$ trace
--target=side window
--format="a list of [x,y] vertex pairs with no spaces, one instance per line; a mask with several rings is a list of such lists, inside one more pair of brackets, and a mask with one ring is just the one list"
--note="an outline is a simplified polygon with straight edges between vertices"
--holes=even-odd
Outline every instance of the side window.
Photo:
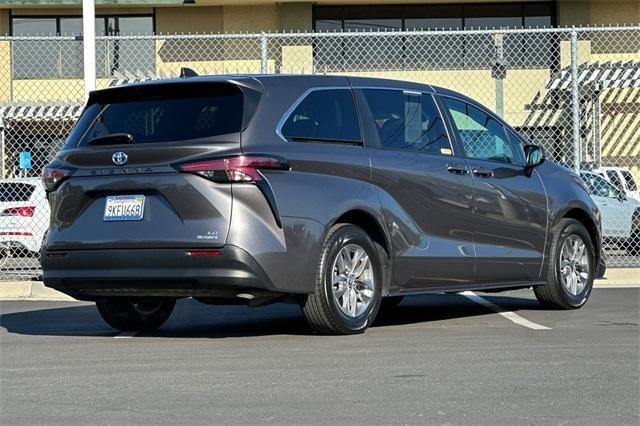
[[451,155],[452,151],[442,119],[431,95],[388,89],[363,89],[362,91],[371,112],[379,138],[381,148],[415,151],[433,154],[440,154]]
[[619,189],[623,190],[623,186],[621,181],[616,171],[612,170],[607,170],[606,172],[609,179],[612,184]]
[[636,191],[639,189],[638,188],[634,179],[630,172],[626,170],[622,170],[621,173],[626,183],[626,186],[629,191]]
[[311,140],[335,142],[361,142],[359,123],[351,90],[347,89],[329,89],[312,91],[304,98],[289,116],[284,123],[281,130],[283,136],[290,140]]
[[461,101],[450,98],[444,98],[444,102],[461,140],[467,157],[471,158],[501,162],[511,164],[521,163],[507,136],[504,126],[492,117],[473,106]]

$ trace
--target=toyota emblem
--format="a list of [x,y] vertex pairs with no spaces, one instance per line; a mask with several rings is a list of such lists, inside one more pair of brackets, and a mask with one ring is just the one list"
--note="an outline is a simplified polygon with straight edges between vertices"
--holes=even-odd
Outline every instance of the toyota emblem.
[[127,163],[128,159],[127,153],[120,151],[117,152],[115,152],[112,156],[112,162],[116,165],[121,166]]

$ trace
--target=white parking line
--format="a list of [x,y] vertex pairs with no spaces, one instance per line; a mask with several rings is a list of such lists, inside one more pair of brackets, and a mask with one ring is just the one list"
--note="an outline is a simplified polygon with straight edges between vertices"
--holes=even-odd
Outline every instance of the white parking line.
[[516,324],[535,330],[550,330],[551,328],[533,322],[528,320],[513,312],[508,311],[471,291],[460,292],[459,294],[464,296],[471,300],[492,310],[500,315]]
[[124,331],[120,333],[119,333],[112,337],[117,338],[130,338],[135,336],[138,332],[136,331]]

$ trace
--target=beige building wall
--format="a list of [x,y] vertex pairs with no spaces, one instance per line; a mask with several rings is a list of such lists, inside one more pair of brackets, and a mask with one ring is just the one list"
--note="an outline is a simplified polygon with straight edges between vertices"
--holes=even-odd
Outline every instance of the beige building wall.
[[219,6],[195,7],[190,7],[164,7],[156,9],[156,32],[160,34],[191,33],[217,33],[223,31],[223,8]]
[[0,102],[11,101],[12,93],[11,87],[12,83],[11,78],[11,58],[10,43],[6,41],[0,41]]
[[252,33],[265,31],[266,32],[274,32],[280,30],[280,22],[279,9],[277,5],[271,5],[239,6],[223,6],[223,29],[225,33],[240,32],[248,32]]
[[640,0],[592,0],[590,7],[590,15],[589,24],[594,25],[625,24],[636,24],[640,23]]
[[311,3],[284,3],[280,5],[280,29],[283,31],[312,31],[313,27],[312,12],[313,8]]

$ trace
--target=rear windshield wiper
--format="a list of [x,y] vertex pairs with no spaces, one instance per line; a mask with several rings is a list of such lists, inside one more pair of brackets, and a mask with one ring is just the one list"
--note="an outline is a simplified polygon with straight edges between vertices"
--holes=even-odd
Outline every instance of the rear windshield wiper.
[[90,145],[106,145],[125,144],[129,144],[134,142],[134,137],[129,133],[113,133],[90,139],[87,143]]

